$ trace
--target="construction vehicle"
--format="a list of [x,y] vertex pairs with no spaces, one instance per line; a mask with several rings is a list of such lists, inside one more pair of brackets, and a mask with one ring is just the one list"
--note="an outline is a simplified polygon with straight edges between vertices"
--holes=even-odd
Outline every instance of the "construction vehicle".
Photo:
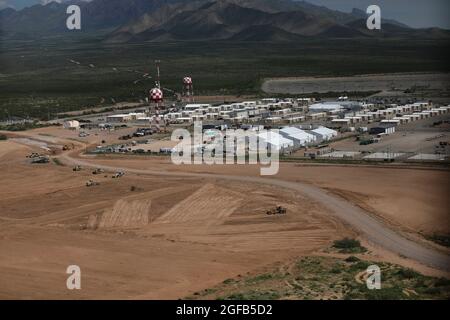
[[104,173],[104,170],[102,169],[96,168],[98,169],[96,169],[91,173],[95,175],[99,174]]
[[120,172],[116,172],[112,177],[114,179],[119,178],[123,176],[124,176],[125,173],[121,171]]
[[32,153],[31,154],[26,156],[26,158],[31,158],[29,159],[36,158],[37,158],[41,156],[40,154],[34,152]]
[[69,145],[64,145],[62,149],[64,151],[68,151],[74,149],[74,145],[72,143],[69,147]]
[[277,206],[277,207],[266,212],[267,215],[282,215],[287,214],[287,209],[281,206]]
[[74,172],[77,172],[82,170],[82,167],[78,165],[79,166],[75,166],[73,169]]
[[30,163],[35,164],[44,164],[49,163],[49,158],[46,156],[39,156],[37,157],[33,157],[32,160],[32,162]]
[[98,186],[99,184],[99,183],[92,180],[88,180],[90,181],[86,182],[86,187]]

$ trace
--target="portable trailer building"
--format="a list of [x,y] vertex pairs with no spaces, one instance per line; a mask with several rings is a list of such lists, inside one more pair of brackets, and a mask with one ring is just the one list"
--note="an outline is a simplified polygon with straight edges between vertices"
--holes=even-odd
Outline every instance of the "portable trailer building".
[[350,123],[350,119],[333,119],[332,122],[332,124],[343,125],[349,125]]

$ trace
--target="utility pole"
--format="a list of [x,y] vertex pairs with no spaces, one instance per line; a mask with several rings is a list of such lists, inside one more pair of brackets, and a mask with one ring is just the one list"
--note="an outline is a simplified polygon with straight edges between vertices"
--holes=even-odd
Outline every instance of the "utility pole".
[[157,79],[156,84],[157,88],[161,89],[160,76],[160,65],[161,61],[159,60],[155,60],[155,64],[157,69]]

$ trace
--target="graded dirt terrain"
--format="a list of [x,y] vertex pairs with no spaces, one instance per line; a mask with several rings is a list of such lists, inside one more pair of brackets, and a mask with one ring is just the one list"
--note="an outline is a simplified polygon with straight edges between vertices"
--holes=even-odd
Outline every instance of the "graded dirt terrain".
[[262,86],[262,90],[267,93],[288,94],[320,93],[335,92],[346,92],[353,91],[362,92],[367,91],[390,90],[394,89],[399,90],[405,90],[413,86],[424,87],[428,90],[444,90],[448,91],[447,86],[449,75],[445,73],[394,73],[390,74],[361,75],[346,77],[314,77],[269,79],[264,82]]
[[[64,166],[67,160],[79,158],[77,150],[58,156],[62,162],[33,166],[25,156],[33,151],[43,152],[38,145],[12,140],[0,143],[0,166],[4,183],[0,185],[0,298],[180,298],[234,277],[289,258],[309,255],[328,248],[334,239],[357,236],[358,232],[332,214],[330,208],[306,194],[275,185],[262,184],[251,180],[226,180],[212,176],[183,176],[182,173],[210,173],[240,176],[259,176],[259,166],[174,166],[165,158],[143,157],[81,157],[82,161],[119,168],[132,168],[174,174],[166,176],[127,171],[124,177],[112,180],[110,172],[94,176],[90,167],[74,173],[71,166]],[[276,179],[315,185],[358,205],[384,220],[396,230],[448,233],[448,171],[429,170],[282,164]],[[66,267],[74,263],[82,268],[82,290],[74,292],[66,289]],[[286,207],[289,214],[282,216],[268,216],[265,212],[278,205]],[[428,268],[397,256],[396,260],[422,271],[435,272]],[[378,259],[392,259],[392,255],[373,247]],[[39,134],[25,133],[33,139],[44,137],[45,130],[40,129]],[[84,182],[94,179],[100,185],[87,188]],[[58,133],[58,129],[52,128],[52,135]],[[64,144],[67,140],[51,142]]]
[[[250,184],[230,183],[201,179],[184,179],[129,175],[119,179],[111,179],[111,173],[94,177],[88,169],[73,173],[72,168],[55,164],[31,165],[25,156],[34,149],[9,140],[1,146],[3,150],[9,149],[0,159],[4,182],[0,187],[1,198],[0,239],[0,298],[177,298],[220,282],[224,279],[285,258],[314,252],[344,234],[351,236],[353,232],[345,231],[340,223],[324,215],[325,209],[319,205],[293,193]],[[83,273],[82,291],[74,292],[66,289],[66,268],[73,264],[79,265]],[[291,214],[281,217],[269,217],[264,212],[280,203],[286,204]],[[83,184],[89,179],[95,179],[101,185],[89,188]]]
[[[285,163],[281,163],[279,172],[275,177],[288,181],[309,183],[323,188],[344,198],[393,223],[414,232],[422,232],[428,234],[439,233],[450,234],[450,215],[448,211],[450,203],[448,196],[450,189],[450,171],[443,169],[421,169],[405,167],[346,166],[342,165],[316,165]],[[99,164],[116,167],[124,166],[140,170],[155,170],[163,172],[184,172],[204,174],[224,174],[236,176],[260,176],[260,166],[238,165],[201,166],[189,165],[175,166],[170,162],[170,158],[138,157],[119,158],[111,157],[102,157],[94,161]],[[85,157],[83,159],[89,161],[90,157]]]

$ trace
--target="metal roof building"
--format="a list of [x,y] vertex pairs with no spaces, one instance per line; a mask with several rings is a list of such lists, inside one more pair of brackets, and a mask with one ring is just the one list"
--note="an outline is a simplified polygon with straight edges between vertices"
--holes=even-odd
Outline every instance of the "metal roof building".
[[317,103],[309,106],[309,111],[314,113],[319,112],[338,112],[343,110],[344,108],[341,104],[323,103]]

